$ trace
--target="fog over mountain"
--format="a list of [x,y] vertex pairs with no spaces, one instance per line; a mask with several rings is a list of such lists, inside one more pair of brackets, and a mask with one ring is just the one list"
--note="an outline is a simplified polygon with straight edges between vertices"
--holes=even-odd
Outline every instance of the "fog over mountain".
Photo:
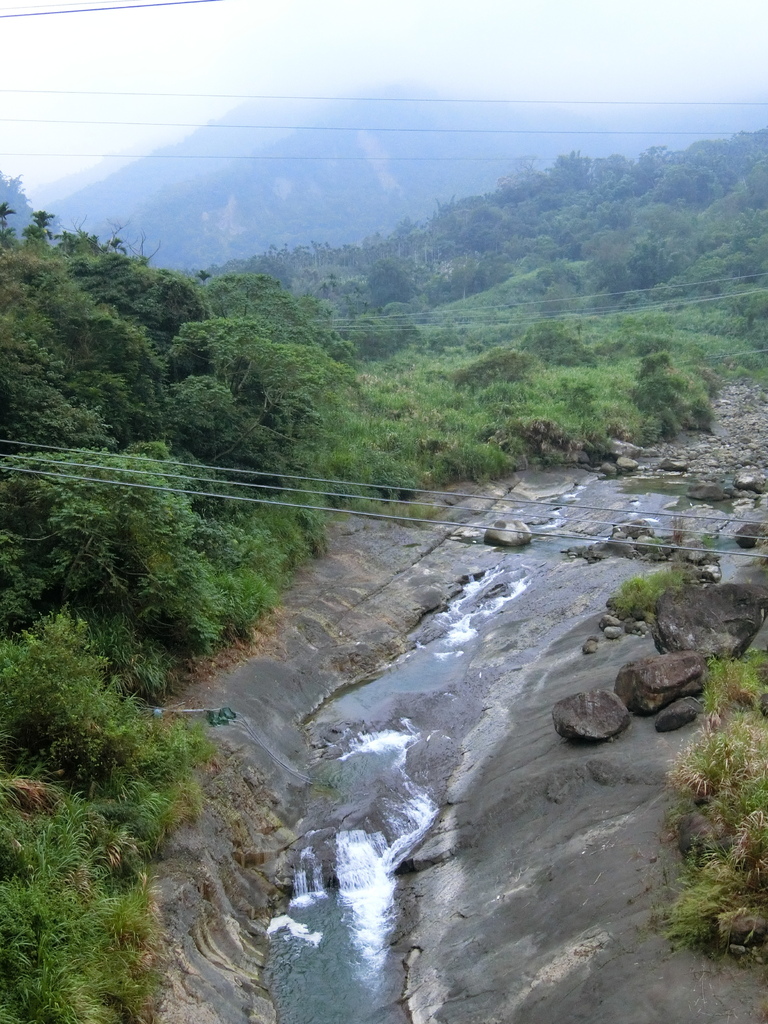
[[[434,100],[415,103],[371,99],[357,102],[248,102],[233,108],[226,117],[193,131],[186,139],[110,172],[107,161],[101,164],[102,179],[82,185],[82,174],[36,191],[34,202],[56,212],[63,227],[81,226],[104,237],[118,226],[120,237],[143,247],[162,266],[193,269],[249,256],[269,248],[323,242],[335,245],[356,242],[375,233],[391,231],[404,217],[419,221],[434,212],[437,203],[494,188],[497,180],[527,162],[545,168],[558,154],[578,150],[595,158],[617,152],[632,157],[655,145],[683,148],[694,140],[764,127],[765,111],[759,107],[637,107],[451,103]],[[424,89],[404,91],[402,86],[381,95],[425,95]]]

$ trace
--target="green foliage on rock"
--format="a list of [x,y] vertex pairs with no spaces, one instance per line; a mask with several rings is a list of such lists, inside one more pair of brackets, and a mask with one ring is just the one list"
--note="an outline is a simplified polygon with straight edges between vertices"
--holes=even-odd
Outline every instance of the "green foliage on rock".
[[520,345],[521,349],[530,353],[550,364],[573,366],[595,364],[595,354],[582,343],[578,335],[565,323],[557,321],[547,322],[545,321],[528,329],[522,339]]
[[646,575],[632,577],[624,581],[608,600],[608,607],[621,618],[631,617],[651,621],[655,618],[656,606],[661,596],[668,591],[678,592],[690,581],[691,575],[684,567],[666,569]]
[[661,350],[645,356],[641,362],[633,395],[636,406],[646,417],[643,439],[647,441],[673,437],[683,428],[701,429],[709,425],[711,418],[711,410],[705,385],[691,376],[683,374],[674,367],[669,352]]
[[490,350],[478,359],[454,372],[453,379],[457,386],[462,387],[480,388],[503,382],[519,382],[530,378],[537,365],[537,360],[532,354],[512,349],[495,348]]

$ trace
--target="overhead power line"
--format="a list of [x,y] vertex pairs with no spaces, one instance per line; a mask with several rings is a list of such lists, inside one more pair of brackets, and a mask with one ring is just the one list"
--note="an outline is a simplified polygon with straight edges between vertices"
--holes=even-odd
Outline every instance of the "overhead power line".
[[[468,327],[480,325],[502,327],[514,327],[531,326],[551,320],[574,320],[592,318],[605,318],[666,309],[670,307],[690,306],[737,299],[768,292],[766,287],[742,291],[687,299],[671,297],[636,307],[617,308],[613,306],[594,307],[585,309],[575,308],[542,313],[537,316],[525,316],[503,319],[494,318],[485,320],[469,319],[466,323],[462,322],[460,314],[445,322],[444,326]],[[414,316],[415,320],[398,323],[376,325],[377,332],[394,332],[407,325],[418,326],[417,314],[407,314],[403,316]],[[370,333],[371,328],[361,324],[351,323],[337,327],[346,334]],[[441,326],[434,322],[424,326]]]
[[[334,491],[241,481],[226,481],[197,474],[187,474],[172,472],[165,468],[144,470],[96,463],[61,460],[36,456],[27,456],[29,462],[61,468],[74,468],[126,473],[142,476],[158,476],[198,483],[220,485],[223,481],[230,487],[279,491],[283,493],[310,494],[328,498],[363,500],[389,505],[441,508],[446,509],[446,502],[383,497],[375,494],[363,495],[348,492]],[[616,509],[605,506],[555,504],[551,505],[523,499],[519,501],[513,501],[508,508],[499,507],[497,502],[493,512],[501,515],[516,511],[521,504],[555,508],[566,507],[578,511],[612,512],[611,520],[589,520],[595,526],[615,526],[616,515],[639,515],[635,511]],[[677,518],[711,524],[712,517],[670,512],[664,514]],[[452,511],[478,512],[476,508],[454,504],[450,506]],[[0,453],[0,459],[19,459],[18,455]],[[346,487],[360,486],[349,483],[340,483]]]
[[522,128],[460,128],[300,125],[229,124],[218,122],[175,122],[34,118],[0,118],[0,123],[81,125],[94,126],[157,127],[226,130],[255,130],[262,131],[277,130],[331,132],[368,132],[405,134],[488,135],[523,135],[542,136],[547,135],[606,136],[621,135],[638,136],[655,135],[700,137],[706,135],[732,134],[734,129],[703,129],[699,131],[664,129],[631,130],[623,129],[544,129]]
[[206,3],[223,2],[223,0],[156,0],[156,2],[147,3],[127,4],[97,7],[81,7],[49,11],[36,11],[32,10],[24,12],[11,14],[0,14],[0,19],[35,17],[81,13],[91,13],[116,10],[123,10],[175,6]]
[[511,155],[487,156],[361,156],[259,155],[201,154],[123,153],[35,153],[1,152],[0,157],[29,158],[53,158],[64,159],[71,158],[104,159],[141,159],[259,161],[320,162],[363,162],[370,163],[411,162],[470,162],[483,163],[498,162],[509,163]]
[[692,107],[768,107],[768,101],[746,100],[699,101],[695,100],[616,100],[536,99],[508,98],[437,97],[362,96],[298,95],[222,93],[145,92],[139,91],[37,89],[0,88],[0,93],[52,95],[77,95],[212,99],[231,99],[271,101],[369,102],[376,103],[485,104],[551,106],[607,106]]
[[104,6],[105,0],[78,0],[52,0],[48,3],[26,4],[19,4],[0,7],[0,12],[7,11],[20,11],[41,9],[59,8],[86,7]]
[[[174,476],[164,467],[172,466],[227,474],[333,485],[348,488],[366,488],[374,490],[393,490],[393,484],[342,480],[334,478],[322,478],[286,473],[279,470],[263,471],[209,464],[192,463],[178,460],[160,460],[151,457],[120,453],[118,458],[138,462],[151,463],[156,469],[148,471],[156,474]],[[528,505],[537,508],[569,508],[631,516],[651,515],[709,522],[711,518],[676,511],[660,510],[644,513],[635,509],[623,509],[600,505],[572,504],[560,499],[551,500],[518,498],[514,496],[514,506]],[[83,456],[92,455],[98,459],[109,455],[105,452],[0,439],[0,444],[12,446],[67,453]],[[411,488],[417,493],[450,499],[463,498],[493,502],[499,502],[498,496],[469,492],[450,490]],[[123,472],[141,472],[112,465],[105,466],[90,463],[86,465],[111,471],[117,469]],[[378,495],[370,499],[403,504],[430,504],[422,501],[414,502],[383,498]],[[335,492],[313,492],[335,497],[363,497],[359,495],[346,495]],[[18,452],[15,456],[4,455],[0,457],[35,458]],[[59,465],[83,465],[60,460]],[[268,485],[276,489],[295,490],[277,485]],[[187,477],[187,479],[203,479],[199,477]],[[225,481],[229,485],[234,485],[234,481]],[[451,505],[454,509],[462,507]]]
[[[493,311],[513,312],[517,308],[596,299],[604,299],[633,295],[639,295],[655,292],[662,288],[675,289],[689,289],[717,284],[741,282],[747,283],[768,276],[768,271],[758,273],[688,282],[673,283],[661,283],[651,287],[610,292],[603,292],[581,295],[575,294],[567,296],[514,301],[503,305],[480,306],[466,310],[447,309],[442,311],[437,309],[418,313],[413,312],[390,314],[366,314],[366,320],[385,323],[389,321],[400,322],[404,319],[411,318],[418,323],[424,323],[424,318],[439,316],[443,317],[448,313],[456,317],[467,318],[476,316],[491,324],[495,321],[485,318],[486,312]],[[357,318],[353,317],[332,317],[333,326],[355,323]],[[745,293],[720,293],[724,295],[740,295]],[[671,295],[668,301],[673,301],[676,297]]]
[[[6,471],[50,478],[94,483],[104,485],[187,495],[194,497],[207,497],[273,506],[402,522],[425,524],[435,526],[459,527],[484,531],[488,528],[486,524],[470,524],[447,520],[393,515],[379,512],[368,512],[357,510],[291,502],[248,496],[202,491],[129,481],[62,473],[6,464],[1,468]],[[663,547],[669,550],[683,550],[689,552],[698,552],[714,555],[732,555],[755,558],[751,551],[732,551],[706,547],[697,547],[664,543]],[[555,536],[560,539],[585,541],[585,537],[580,534],[570,534],[562,530],[555,535],[551,532],[531,530],[531,536],[551,539]],[[635,547],[632,542],[618,540],[611,542],[619,546]]]

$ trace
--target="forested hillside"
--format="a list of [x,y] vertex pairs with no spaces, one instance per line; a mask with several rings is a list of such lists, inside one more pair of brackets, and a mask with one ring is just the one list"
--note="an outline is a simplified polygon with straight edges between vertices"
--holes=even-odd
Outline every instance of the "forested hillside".
[[122,238],[59,230],[53,213],[30,210],[16,180],[0,178],[0,730],[0,1023],[139,1021],[150,1003],[157,940],[144,865],[166,831],[196,808],[190,767],[207,753],[202,736],[151,714],[189,658],[248,637],[298,563],[323,548],[323,518],[337,506],[408,514],[400,502],[419,488],[495,477],[524,464],[604,458],[613,437],[648,443],[710,420],[709,396],[725,374],[763,373],[768,262],[768,131],[671,153],[654,149],[638,159],[561,156],[550,170],[522,169],[489,195],[446,203],[426,225],[403,224],[393,235],[358,246],[279,249],[193,277],[152,267],[147,256],[127,256]]
[[[562,153],[581,146],[588,136],[591,157],[608,158],[614,151],[633,158],[654,141],[675,147],[700,130],[702,110],[625,109],[619,120],[610,108],[450,103],[428,94],[422,102],[400,102],[397,97],[410,95],[402,86],[360,101],[246,102],[211,124],[200,125],[182,142],[160,149],[109,174],[106,162],[102,179],[82,187],[66,180],[43,190],[41,202],[57,212],[66,228],[84,224],[106,236],[116,224],[130,241],[144,240],[145,252],[155,252],[158,265],[191,270],[236,258],[243,259],[266,247],[357,244],[368,235],[387,234],[405,219],[421,220],[452,200],[488,189],[514,168],[529,167],[542,172]],[[716,125],[727,133],[729,124],[759,126],[760,111],[719,109]]]
[[[737,134],[730,139],[698,142],[680,152],[655,147],[634,160],[619,156],[595,159],[577,152],[558,157],[552,167],[542,171],[530,166],[501,179],[496,191],[447,203],[425,224],[403,223],[389,238],[372,238],[360,246],[271,249],[251,260],[228,263],[221,269],[270,271],[296,290],[331,300],[340,313],[351,314],[398,304],[391,312],[423,312],[475,296],[489,314],[503,306],[507,315],[526,301],[527,312],[555,316],[575,298],[589,295],[595,307],[631,308],[672,295],[711,295],[723,292],[724,279],[758,275],[766,270],[765,232],[768,221],[768,132]],[[642,295],[661,284],[678,284],[680,291]],[[460,306],[452,310],[455,316],[467,310]]]
[[193,764],[210,753],[201,733],[151,713],[185,659],[248,635],[253,622],[273,604],[292,567],[323,545],[321,519],[310,510],[232,500],[245,492],[203,461],[281,471],[307,469],[330,429],[324,426],[353,381],[345,344],[329,329],[314,300],[296,301],[267,278],[250,279],[236,295],[224,278],[206,294],[199,284],[125,256],[85,234],[51,237],[48,215],[39,210],[21,241],[8,226],[0,251],[0,685],[0,730],[3,740],[0,780],[0,1018],[4,1023],[148,1020],[160,945],[146,863],[169,828],[196,812],[200,798],[189,774]]

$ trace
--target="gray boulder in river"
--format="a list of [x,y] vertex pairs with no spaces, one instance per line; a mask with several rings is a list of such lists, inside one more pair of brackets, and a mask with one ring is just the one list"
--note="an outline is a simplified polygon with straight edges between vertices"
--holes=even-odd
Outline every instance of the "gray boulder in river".
[[725,657],[738,658],[746,651],[762,626],[768,609],[768,589],[750,584],[721,584],[706,588],[686,587],[678,592],[668,591],[658,600],[652,630],[655,646],[660,652],[697,651],[705,657]]
[[552,711],[554,726],[559,735],[567,739],[594,741],[607,740],[625,730],[630,722],[630,714],[620,699],[613,692],[603,689],[597,689],[587,692],[580,692],[562,699],[555,704]]
[[744,470],[736,474],[734,481],[734,487],[740,490],[749,491],[758,494],[764,493],[766,486],[766,478],[763,473]]
[[734,534],[734,538],[738,546],[743,549],[751,549],[756,547],[758,540],[762,535],[762,524],[755,522],[746,522],[739,527]]
[[523,521],[515,519],[508,522],[503,520],[495,522],[493,527],[486,529],[483,540],[485,544],[506,547],[521,547],[531,543],[532,535],[530,528]]
[[718,481],[706,481],[701,483],[692,484],[687,491],[687,497],[697,500],[712,501],[724,501],[729,496],[722,483]]

